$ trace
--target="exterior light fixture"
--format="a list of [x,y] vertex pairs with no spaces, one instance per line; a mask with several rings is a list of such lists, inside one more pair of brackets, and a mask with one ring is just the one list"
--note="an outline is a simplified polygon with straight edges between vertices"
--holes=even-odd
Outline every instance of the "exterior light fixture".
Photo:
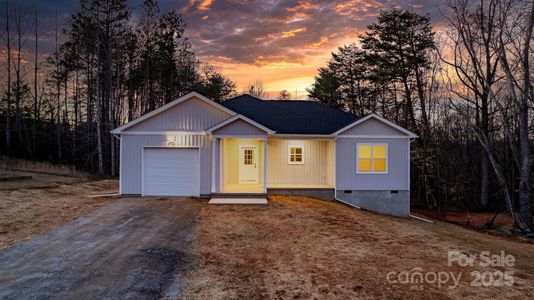
[[169,146],[176,146],[176,136],[166,136],[166,145]]

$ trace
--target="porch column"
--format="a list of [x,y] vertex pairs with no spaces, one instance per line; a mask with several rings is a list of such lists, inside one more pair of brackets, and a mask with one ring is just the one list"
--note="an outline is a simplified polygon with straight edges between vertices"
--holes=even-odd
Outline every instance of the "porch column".
[[217,141],[218,139],[214,137],[212,137],[211,157],[212,161],[211,172],[212,173],[211,180],[211,193],[215,193],[216,191],[216,161],[217,145]]
[[266,136],[263,140],[263,193],[267,193],[267,189],[266,185],[267,179],[267,149],[268,139]]

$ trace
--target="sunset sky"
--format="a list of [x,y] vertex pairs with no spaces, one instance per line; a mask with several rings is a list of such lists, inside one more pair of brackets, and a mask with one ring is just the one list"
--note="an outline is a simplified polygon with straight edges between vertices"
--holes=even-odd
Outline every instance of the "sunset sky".
[[[287,89],[295,99],[295,90],[299,91],[297,97],[301,99],[306,97],[305,88],[311,84],[318,68],[325,65],[333,51],[338,47],[357,40],[358,34],[362,32],[368,24],[374,22],[381,11],[398,7],[430,15],[435,26],[441,21],[439,0],[399,0],[395,1],[381,0],[297,1],[202,0],[197,1],[159,0],[160,7],[163,12],[174,9],[181,13],[187,25],[186,35],[191,41],[195,52],[202,61],[210,63],[238,84],[238,90],[242,91],[246,86],[256,80],[261,80],[272,98],[276,96],[280,90]],[[42,10],[42,14],[53,16],[56,2],[63,21],[67,21],[71,13],[77,10],[79,5],[77,0],[63,0],[53,1],[27,0],[29,8],[35,4]],[[129,0],[130,6],[134,11],[134,19],[138,17],[142,0]],[[53,28],[54,22],[43,22],[43,28]]]
[[[331,52],[345,44],[356,41],[358,34],[364,30],[367,24],[374,22],[381,11],[397,7],[413,10],[431,16],[436,25],[440,19],[438,1],[407,0],[393,1],[365,0],[331,1],[215,1],[205,0],[188,2],[178,6],[188,26],[186,32],[193,42],[194,48],[201,59],[210,63],[238,83],[240,90],[256,79],[263,80],[266,89],[274,96],[282,89],[287,89],[293,96],[298,89],[299,98],[305,97],[305,90],[313,81],[313,76],[317,74],[317,69],[328,61]],[[181,2],[165,1],[165,8]]]

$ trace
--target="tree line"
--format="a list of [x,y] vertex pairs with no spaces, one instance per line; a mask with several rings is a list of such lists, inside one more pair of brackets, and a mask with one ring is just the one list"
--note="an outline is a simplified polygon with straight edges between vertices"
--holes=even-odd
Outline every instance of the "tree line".
[[395,9],[381,13],[375,23],[369,25],[354,43],[340,47],[325,67],[320,68],[312,86],[307,90],[311,98],[359,115],[377,113],[411,130],[419,136],[412,144],[412,191],[418,205],[443,211],[447,208],[500,211],[510,212],[517,229],[532,230],[532,147],[534,116],[533,112],[534,96],[530,72],[534,67],[531,61],[534,51],[532,45],[532,32],[534,24],[534,6],[532,1],[508,0],[471,1],[467,0],[448,0],[443,15],[448,24],[438,33],[432,28],[430,17],[405,10]]
[[[503,211],[510,213],[517,228],[532,229],[532,155],[534,91],[532,87],[532,33],[534,22],[534,6],[530,0],[448,0],[442,12],[446,25],[438,31],[432,28],[430,18],[407,10],[395,9],[382,12],[353,43],[340,47],[320,70],[309,90],[309,98],[360,115],[374,112],[416,133],[419,137],[412,142],[412,195],[414,207],[435,208],[440,214],[448,209]],[[117,175],[119,142],[108,131],[189,92],[195,90],[219,102],[236,95],[236,84],[196,57],[185,34],[185,25],[179,13],[161,11],[156,0],[143,0],[139,17],[134,19],[126,0],[81,0],[79,10],[71,15],[67,23],[61,27],[57,12],[54,18],[53,52],[44,54],[39,40],[44,36],[40,27],[44,18],[39,11],[17,3],[4,2],[2,6],[2,32],[0,36],[5,60],[1,91],[0,125],[4,134],[0,144],[3,154],[74,164],[97,174]],[[266,95],[263,83],[257,80],[244,91],[261,98]],[[289,100],[290,93],[282,90],[278,100]]]
[[26,6],[21,3],[5,1],[2,8],[3,22],[2,40],[6,56],[5,67],[0,106],[4,137],[0,143],[3,154],[71,163],[98,174],[116,175],[118,168],[118,140],[108,132],[114,128],[193,90],[220,102],[236,94],[236,84],[208,64],[200,62],[192,50],[190,42],[184,35],[185,25],[180,15],[176,11],[162,12],[156,0],[146,0],[142,2],[139,20],[133,20],[132,11],[126,0],[80,0],[80,10],[71,15],[67,23],[60,29],[57,10],[53,20],[55,25],[53,37],[54,51],[43,58],[40,48],[42,35],[41,23],[44,18],[37,9]]

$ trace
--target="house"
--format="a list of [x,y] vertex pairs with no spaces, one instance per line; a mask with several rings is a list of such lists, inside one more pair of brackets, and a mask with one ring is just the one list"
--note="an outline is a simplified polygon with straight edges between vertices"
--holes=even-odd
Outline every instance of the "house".
[[415,134],[375,114],[359,117],[319,103],[310,101],[267,101],[244,95],[219,103],[213,101],[193,91],[112,131],[120,140],[120,195],[165,195],[209,197],[232,195],[298,194],[341,201],[354,206],[392,215],[410,215],[410,142],[416,138]]

